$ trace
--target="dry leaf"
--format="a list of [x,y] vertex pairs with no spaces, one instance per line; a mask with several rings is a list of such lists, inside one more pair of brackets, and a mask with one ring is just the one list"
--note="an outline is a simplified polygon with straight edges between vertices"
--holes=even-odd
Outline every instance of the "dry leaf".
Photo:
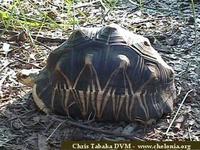
[[48,150],[48,146],[46,141],[46,137],[40,134],[38,134],[38,149],[41,150]]

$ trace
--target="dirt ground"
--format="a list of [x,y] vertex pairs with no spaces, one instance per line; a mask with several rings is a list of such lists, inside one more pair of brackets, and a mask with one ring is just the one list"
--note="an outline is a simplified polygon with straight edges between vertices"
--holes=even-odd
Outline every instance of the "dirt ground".
[[[0,121],[0,149],[14,150],[60,149],[61,141],[66,140],[108,140],[112,141],[137,140],[153,140],[160,141],[185,140],[200,141],[200,45],[200,3],[196,1],[195,6],[195,19],[192,10],[191,1],[187,0],[159,0],[146,0],[142,6],[136,1],[127,0],[119,2],[115,7],[105,6],[99,0],[95,1],[87,1],[83,3],[78,2],[74,5],[73,14],[80,24],[54,30],[46,28],[42,28],[40,32],[31,29],[29,32],[35,42],[15,40],[19,37],[14,34],[20,33],[20,29],[14,29],[10,28],[4,32],[4,25],[2,20],[0,20],[0,30],[1,34],[0,39]],[[80,26],[87,27],[98,26],[102,26],[111,23],[116,23],[132,31],[149,38],[154,48],[161,54],[163,58],[175,71],[175,79],[177,94],[177,99],[175,100],[173,113],[159,120],[155,125],[146,127],[136,123],[132,123],[128,124],[123,122],[119,123],[85,122],[78,120],[67,120],[63,117],[54,115],[49,116],[42,113],[37,110],[33,102],[31,94],[31,89],[19,83],[16,78],[16,73],[23,69],[39,69],[44,66],[49,53],[66,39],[72,31]],[[49,16],[58,21],[62,22],[66,19],[62,14],[58,6],[56,14]],[[53,1],[50,5],[41,3],[42,7],[37,10],[47,11],[49,6],[57,7],[58,4],[52,5]],[[28,7],[29,13],[33,16],[34,7],[29,6],[29,1],[23,3],[23,5]],[[3,43],[10,43],[10,50],[6,52],[2,47]],[[184,102],[172,125],[170,125],[179,107],[184,100]],[[36,1],[32,1],[37,7]],[[6,8],[1,5],[0,9]],[[14,41],[11,37],[15,36]]]

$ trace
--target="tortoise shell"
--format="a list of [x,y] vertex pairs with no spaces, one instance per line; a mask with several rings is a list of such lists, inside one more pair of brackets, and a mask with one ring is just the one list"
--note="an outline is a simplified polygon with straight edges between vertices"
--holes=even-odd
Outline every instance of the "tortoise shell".
[[114,121],[139,121],[143,123],[150,123],[158,119],[164,114],[171,112],[173,108],[173,101],[176,97],[174,82],[174,72],[171,67],[166,64],[158,53],[151,45],[148,39],[140,35],[134,34],[114,24],[98,28],[85,28],[73,32],[68,40],[50,54],[48,58],[46,67],[40,72],[33,88],[33,97],[36,104],[43,112],[48,113],[52,112],[57,114],[64,115],[75,118],[81,118]]

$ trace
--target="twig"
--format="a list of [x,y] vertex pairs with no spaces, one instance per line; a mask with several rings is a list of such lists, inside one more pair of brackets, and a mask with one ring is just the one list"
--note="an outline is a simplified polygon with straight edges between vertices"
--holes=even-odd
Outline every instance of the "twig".
[[[84,129],[93,131],[101,133],[115,136],[120,137],[122,137],[132,140],[144,141],[144,140],[138,137],[131,135],[125,134],[118,132],[114,132],[106,130],[105,130],[98,128],[82,124],[78,122],[72,121],[68,119],[65,119],[65,123],[70,124],[70,125]],[[62,119],[57,118],[53,117],[55,119],[61,121]]]
[[61,122],[54,130],[49,136],[46,140],[47,142],[49,140],[56,131],[65,121],[65,120]]
[[8,73],[4,76],[2,78],[0,81],[0,97],[3,97],[3,94],[2,89],[3,83],[10,74],[13,74],[10,72]]
[[[51,42],[56,43],[62,43],[66,41],[66,39],[64,38],[56,38],[44,37],[35,35],[31,35],[32,38],[42,43],[49,43],[47,42],[53,43]],[[20,33],[18,32],[17,32],[9,30],[5,30],[5,34],[12,35],[16,35]],[[1,38],[0,37],[1,40],[5,40],[9,41],[9,39]],[[0,29],[0,33],[4,32],[4,30],[2,29]]]
[[51,126],[56,122],[52,121],[46,126],[46,127],[44,131],[45,132],[47,132]]
[[11,121],[22,117],[29,114],[34,114],[32,113],[36,112],[35,108],[34,110],[31,110],[22,114],[18,115],[8,119],[7,121]]
[[4,107],[12,103],[9,101],[11,99],[9,98],[4,99],[8,101],[2,103],[2,99],[0,99],[1,103],[0,106],[0,110]]
[[30,65],[33,67],[37,68],[38,69],[42,69],[42,67],[34,65],[35,64],[29,63],[18,58],[16,58],[16,60],[22,63]]
[[35,41],[36,43],[42,46],[51,51],[53,50],[48,46],[44,44],[43,43],[36,40]]
[[4,66],[0,69],[0,73],[7,67],[8,67],[17,61],[12,61],[14,62],[11,62]]
[[169,6],[163,3],[158,1],[159,0],[155,0],[155,1],[158,5],[162,7],[162,9],[170,11]]
[[[91,5],[92,5],[101,1],[102,0],[95,0],[90,2],[79,4],[74,5],[73,8],[74,8],[77,9],[75,8],[85,7]],[[48,3],[53,6],[58,8],[59,10],[60,8],[60,6],[56,5],[51,2]]]
[[195,42],[195,50],[197,50],[197,21],[196,17],[195,8],[194,2],[195,1],[191,0],[192,4],[192,11],[194,19],[194,27],[195,39],[194,44]]
[[103,130],[98,128],[93,127],[81,124],[73,121],[67,120],[66,123],[68,123],[74,126],[85,129],[90,130],[97,132],[99,132],[105,134],[112,135],[120,137],[122,137],[133,140],[143,141],[143,140],[135,136],[131,135],[129,135],[117,132],[112,132],[107,130]]
[[[162,11],[170,11],[168,9],[164,8],[161,9],[159,8],[148,7],[144,5],[142,7],[148,9],[155,10],[159,11],[157,10]],[[130,3],[136,6],[140,7],[142,6],[141,5],[131,0],[128,0]]]
[[180,108],[181,108],[189,93],[193,91],[193,89],[192,89],[188,91],[182,101],[176,113],[169,126],[166,132],[165,131],[165,135],[167,135],[169,131],[177,116],[180,110]]
[[190,141],[192,141],[191,132],[191,127],[192,126],[188,127],[188,134]]
[[16,119],[20,122],[23,127],[32,127],[36,125],[37,124],[39,123],[37,121],[32,124],[24,124],[20,118]]
[[92,1],[87,3],[79,4],[74,6],[75,10],[77,8],[84,7],[95,4],[96,3],[101,2],[101,0],[94,0],[96,1]]
[[159,20],[157,21],[162,20],[163,20],[163,18],[151,18],[153,19],[148,19],[135,22],[132,22],[132,26],[134,24],[137,24],[135,25],[145,23],[152,22]]

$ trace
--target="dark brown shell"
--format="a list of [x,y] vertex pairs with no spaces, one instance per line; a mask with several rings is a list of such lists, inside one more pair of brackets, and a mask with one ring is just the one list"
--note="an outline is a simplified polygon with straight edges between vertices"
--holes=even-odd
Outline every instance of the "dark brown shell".
[[155,49],[151,45],[148,39],[125,30],[117,25],[111,25],[95,29],[91,28],[74,31],[68,40],[50,54],[48,58],[47,65],[40,73],[36,83],[33,88],[33,93],[34,101],[41,110],[47,113],[53,112],[58,114],[65,115],[75,118],[80,117],[87,119],[91,119],[95,118],[99,120],[120,121],[139,121],[145,123],[151,123],[159,118],[164,114],[171,112],[173,108],[173,100],[175,99],[174,72],[171,67],[166,64]]

